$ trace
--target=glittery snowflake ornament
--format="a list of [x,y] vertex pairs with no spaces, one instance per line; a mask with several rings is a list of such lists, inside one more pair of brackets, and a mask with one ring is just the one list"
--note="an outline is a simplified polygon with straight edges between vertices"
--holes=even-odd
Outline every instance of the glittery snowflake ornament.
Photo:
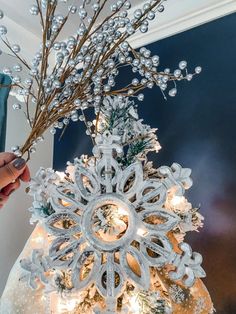
[[[96,144],[93,149],[94,158],[75,159],[74,164],[69,164],[67,174],[60,178],[54,171],[41,169],[31,184],[30,193],[34,195],[33,217],[44,225],[50,237],[49,251],[43,257],[41,253],[33,251],[32,260],[24,260],[20,263],[28,274],[29,283],[32,288],[36,287],[36,277],[49,289],[56,288],[54,272],[60,272],[67,275],[67,292],[80,292],[94,286],[103,300],[103,306],[99,309],[94,308],[94,313],[118,313],[118,300],[130,283],[135,289],[149,291],[151,282],[151,269],[166,270],[169,279],[188,288],[193,286],[197,278],[204,277],[205,273],[201,266],[202,258],[199,253],[193,253],[189,245],[183,242],[174,249],[170,234],[181,222],[180,216],[166,206],[168,197],[174,192],[176,197],[183,197],[185,192],[192,184],[190,177],[191,171],[175,163],[170,167],[163,166],[156,170],[156,176],[150,178],[145,175],[144,163],[138,160],[125,167],[118,162],[123,156],[123,150],[120,137],[107,131],[95,138]],[[119,310],[130,313],[128,309],[121,305]]]

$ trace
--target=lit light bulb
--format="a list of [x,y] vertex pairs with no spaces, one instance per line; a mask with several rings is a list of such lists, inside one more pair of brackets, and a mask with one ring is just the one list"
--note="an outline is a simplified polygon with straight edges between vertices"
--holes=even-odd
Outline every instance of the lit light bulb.
[[146,230],[142,228],[138,228],[137,233],[138,234],[136,235],[143,236],[148,232]]
[[170,202],[172,206],[177,206],[181,204],[184,200],[184,197],[182,196],[174,196],[171,200]]
[[71,299],[73,300],[68,300],[70,301],[66,302],[66,307],[68,311],[72,311],[76,306],[77,303],[75,299]]
[[42,295],[41,299],[42,301],[46,301],[46,296],[44,295]]
[[77,303],[76,299],[64,300],[61,298],[60,297],[58,304],[58,312],[60,313],[69,312],[74,310],[77,304]]
[[44,243],[45,239],[42,233],[38,232],[37,232],[33,238],[32,237],[33,246],[42,246]]
[[62,205],[65,207],[67,207],[71,205],[70,203],[64,200],[61,200]]
[[41,235],[40,235],[35,238],[35,242],[39,244],[43,243],[44,239],[45,238]]
[[118,207],[118,214],[121,215],[127,215],[127,211],[120,207]]
[[135,295],[131,297],[129,301],[131,313],[135,314],[139,314],[140,312],[140,308],[137,296],[136,297]]
[[59,177],[61,182],[62,180],[63,182],[64,176],[65,178],[65,173],[63,172],[56,171],[56,173]]

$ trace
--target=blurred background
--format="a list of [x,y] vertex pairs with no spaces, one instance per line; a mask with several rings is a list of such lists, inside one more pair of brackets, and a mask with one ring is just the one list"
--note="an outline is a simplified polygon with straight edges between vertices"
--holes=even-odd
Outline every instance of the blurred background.
[[[204,267],[207,273],[207,277],[204,281],[211,294],[217,313],[224,314],[236,314],[236,177],[236,34],[236,14],[232,14],[225,17],[154,43],[148,46],[153,53],[160,55],[161,68],[170,67],[173,71],[181,60],[188,60],[189,70],[197,65],[202,65],[203,72],[191,82],[179,82],[178,87],[178,95],[174,98],[164,99],[159,89],[145,90],[145,101],[139,103],[139,113],[146,123],[158,128],[158,136],[162,148],[160,152],[149,156],[150,160],[154,161],[156,166],[167,165],[177,162],[184,166],[192,169],[193,187],[188,191],[187,196],[194,206],[201,205],[201,212],[205,217],[205,225],[199,234],[192,232],[187,239],[195,250],[200,252],[204,259]],[[89,137],[84,135],[85,130],[82,124],[70,124],[61,140],[59,132],[54,141],[54,168],[58,170],[64,170],[66,162],[82,154],[91,154],[92,144]],[[120,72],[120,80],[129,82],[133,74]]]

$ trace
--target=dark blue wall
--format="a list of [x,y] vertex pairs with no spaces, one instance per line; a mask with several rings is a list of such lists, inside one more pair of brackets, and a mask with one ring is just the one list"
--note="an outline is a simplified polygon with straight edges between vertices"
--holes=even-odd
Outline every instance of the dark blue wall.
[[[176,68],[180,60],[188,60],[190,68],[200,64],[203,68],[203,73],[191,82],[178,83],[178,96],[165,101],[158,89],[148,90],[144,102],[139,105],[140,116],[144,118],[145,122],[159,129],[158,136],[163,148],[159,154],[151,156],[157,166],[164,164],[169,165],[175,161],[185,166],[193,169],[194,186],[188,194],[194,205],[202,204],[202,213],[206,216],[205,227],[201,233],[192,235],[190,240],[195,250],[199,250],[203,254],[208,275],[206,282],[214,300],[218,313],[236,313],[236,269],[235,265],[236,257],[236,182],[235,178],[236,166],[236,43],[236,14],[228,16],[150,45],[151,50],[161,58],[161,68],[167,67]],[[56,135],[54,150],[54,169],[64,169],[67,160],[72,160],[75,156],[91,152],[91,143],[89,137],[84,135],[84,128],[82,124],[75,124],[71,123],[60,142]]]

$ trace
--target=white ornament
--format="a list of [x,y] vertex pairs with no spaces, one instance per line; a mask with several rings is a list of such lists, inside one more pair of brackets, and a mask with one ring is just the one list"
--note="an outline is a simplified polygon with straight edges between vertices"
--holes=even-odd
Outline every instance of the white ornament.
[[[22,261],[24,269],[31,273],[30,280],[30,286],[35,288],[34,279],[38,278],[47,286],[47,281],[41,271],[70,269],[73,290],[80,291],[89,287],[92,282],[104,298],[107,306],[106,313],[115,313],[117,299],[122,292],[127,280],[141,289],[149,290],[150,281],[150,266],[159,268],[171,263],[176,269],[168,274],[172,280],[180,280],[188,287],[192,286],[197,278],[205,275],[200,265],[202,259],[200,254],[192,252],[191,248],[185,243],[181,243],[180,249],[183,253],[179,254],[174,251],[172,245],[167,236],[168,232],[176,227],[181,220],[178,216],[164,207],[169,189],[175,188],[178,194],[182,196],[185,190],[191,186],[192,182],[189,177],[192,172],[188,169],[183,169],[179,164],[173,164],[171,168],[167,167],[158,168],[159,178],[155,179],[144,179],[142,162],[138,161],[123,169],[116,159],[123,154],[120,137],[106,132],[95,138],[96,145],[93,150],[96,162],[88,162],[83,164],[76,159],[74,165],[74,181],[61,179],[58,175],[51,170],[41,169],[31,185],[30,193],[34,195],[34,216],[44,224],[47,231],[54,239],[49,248],[49,256],[41,257],[51,262],[40,268],[36,261],[34,252],[32,263],[28,261]],[[52,211],[47,217],[38,215],[39,206],[46,206],[50,203]],[[83,278],[82,271],[88,258],[93,259],[93,265],[88,275]],[[130,257],[140,267],[140,275],[138,275],[129,261]],[[156,224],[149,223],[149,218],[155,216],[160,221]],[[139,242],[139,249],[133,245],[133,241]],[[111,219],[116,227],[109,226]],[[148,250],[154,252],[154,255],[148,254]]]
[[49,258],[47,258],[43,257],[43,250],[33,250],[32,255],[32,259],[25,259],[20,262],[22,268],[26,271],[27,275],[23,278],[26,279],[27,277],[29,286],[33,289],[36,289],[37,287],[36,279],[40,279],[42,283],[47,284],[48,280],[45,274],[45,273],[49,268]]

